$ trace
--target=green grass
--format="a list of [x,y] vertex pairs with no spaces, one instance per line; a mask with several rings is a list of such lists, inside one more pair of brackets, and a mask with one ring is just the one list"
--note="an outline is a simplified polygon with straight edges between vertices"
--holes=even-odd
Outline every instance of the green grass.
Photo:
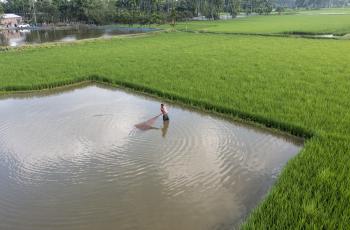
[[282,175],[264,202],[252,213],[251,218],[243,225],[243,229],[349,229],[350,225],[349,219],[350,213],[350,199],[349,178],[350,170],[349,166],[350,160],[350,144],[349,139],[330,137],[323,137],[315,138],[308,142],[305,147],[299,155],[288,163]]
[[350,204],[350,96],[350,42],[345,40],[317,40],[273,37],[235,36],[173,32],[175,33],[158,33],[143,37],[91,41],[68,45],[49,46],[45,48],[27,48],[0,53],[0,92],[35,89],[70,83],[86,79],[91,79],[116,83],[172,99],[250,120],[298,135],[313,136],[306,141],[305,148],[293,159],[289,161],[272,190],[266,198],[255,210],[242,227],[248,229],[295,229],[299,228],[332,229],[349,228]]
[[[342,35],[350,33],[350,10],[349,14],[341,15],[326,15],[321,12],[314,13],[309,11],[307,11],[302,14],[284,15],[254,16],[243,18],[239,18],[231,20],[215,21],[196,21],[179,23],[176,28],[180,30],[191,30],[204,32],[227,33],[261,34],[335,34]],[[326,11],[324,13],[330,12]]]

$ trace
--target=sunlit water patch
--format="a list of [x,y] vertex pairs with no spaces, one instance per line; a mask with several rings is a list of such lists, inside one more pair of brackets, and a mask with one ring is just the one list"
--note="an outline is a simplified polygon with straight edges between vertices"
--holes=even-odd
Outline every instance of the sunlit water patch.
[[51,229],[150,229],[231,229],[238,226],[263,197],[274,182],[283,165],[303,147],[299,141],[276,135],[267,131],[233,123],[214,116],[188,110],[175,105],[168,105],[170,122],[165,124],[160,117],[148,131],[135,129],[134,125],[158,114],[160,102],[149,98],[99,86],[89,86],[50,94],[16,96],[0,99],[0,229],[32,230]]

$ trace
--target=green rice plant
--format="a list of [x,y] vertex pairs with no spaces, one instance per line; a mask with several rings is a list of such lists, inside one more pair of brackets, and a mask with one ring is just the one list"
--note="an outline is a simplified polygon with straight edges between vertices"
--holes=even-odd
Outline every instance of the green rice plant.
[[[344,35],[350,33],[350,10],[349,13],[342,14],[320,13],[308,13],[288,15],[253,16],[229,20],[213,21],[195,21],[179,23],[176,27],[179,30],[218,33],[245,34],[275,35],[280,34],[288,35],[292,34],[297,35],[312,35],[327,34]],[[166,28],[168,26],[162,26]]]
[[350,187],[349,167],[350,163],[350,40],[319,40],[273,37],[245,36],[232,36],[217,34],[200,34],[176,32],[150,34],[149,36],[103,40],[96,40],[65,45],[54,45],[43,47],[29,47],[18,50],[4,51],[0,53],[0,92],[7,93],[12,91],[40,89],[65,85],[87,80],[114,84],[144,92],[228,115],[235,119],[242,119],[308,138],[301,153],[288,162],[275,185],[265,199],[253,212],[242,227],[246,229],[287,228],[293,229],[304,228],[345,229],[349,227]]

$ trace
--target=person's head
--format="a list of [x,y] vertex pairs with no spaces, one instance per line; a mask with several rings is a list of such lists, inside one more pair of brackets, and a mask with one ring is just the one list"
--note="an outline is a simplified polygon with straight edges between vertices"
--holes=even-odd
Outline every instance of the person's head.
[[161,103],[161,107],[164,107],[164,105],[165,104]]

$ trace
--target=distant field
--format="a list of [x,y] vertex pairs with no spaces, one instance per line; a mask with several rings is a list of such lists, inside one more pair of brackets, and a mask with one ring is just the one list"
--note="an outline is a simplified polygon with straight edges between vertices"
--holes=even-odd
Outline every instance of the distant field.
[[231,20],[211,21],[193,21],[186,23],[179,23],[176,27],[176,29],[185,30],[192,30],[206,32],[233,33],[260,34],[336,34],[345,34],[350,33],[350,9],[348,14],[330,14],[331,10],[327,11],[302,11],[298,14],[284,15],[256,16],[252,16],[243,18],[239,18]]
[[327,8],[323,9],[307,10],[301,10],[295,11],[296,13],[301,14],[312,14],[310,15],[319,14],[350,14],[350,7],[346,8]]

